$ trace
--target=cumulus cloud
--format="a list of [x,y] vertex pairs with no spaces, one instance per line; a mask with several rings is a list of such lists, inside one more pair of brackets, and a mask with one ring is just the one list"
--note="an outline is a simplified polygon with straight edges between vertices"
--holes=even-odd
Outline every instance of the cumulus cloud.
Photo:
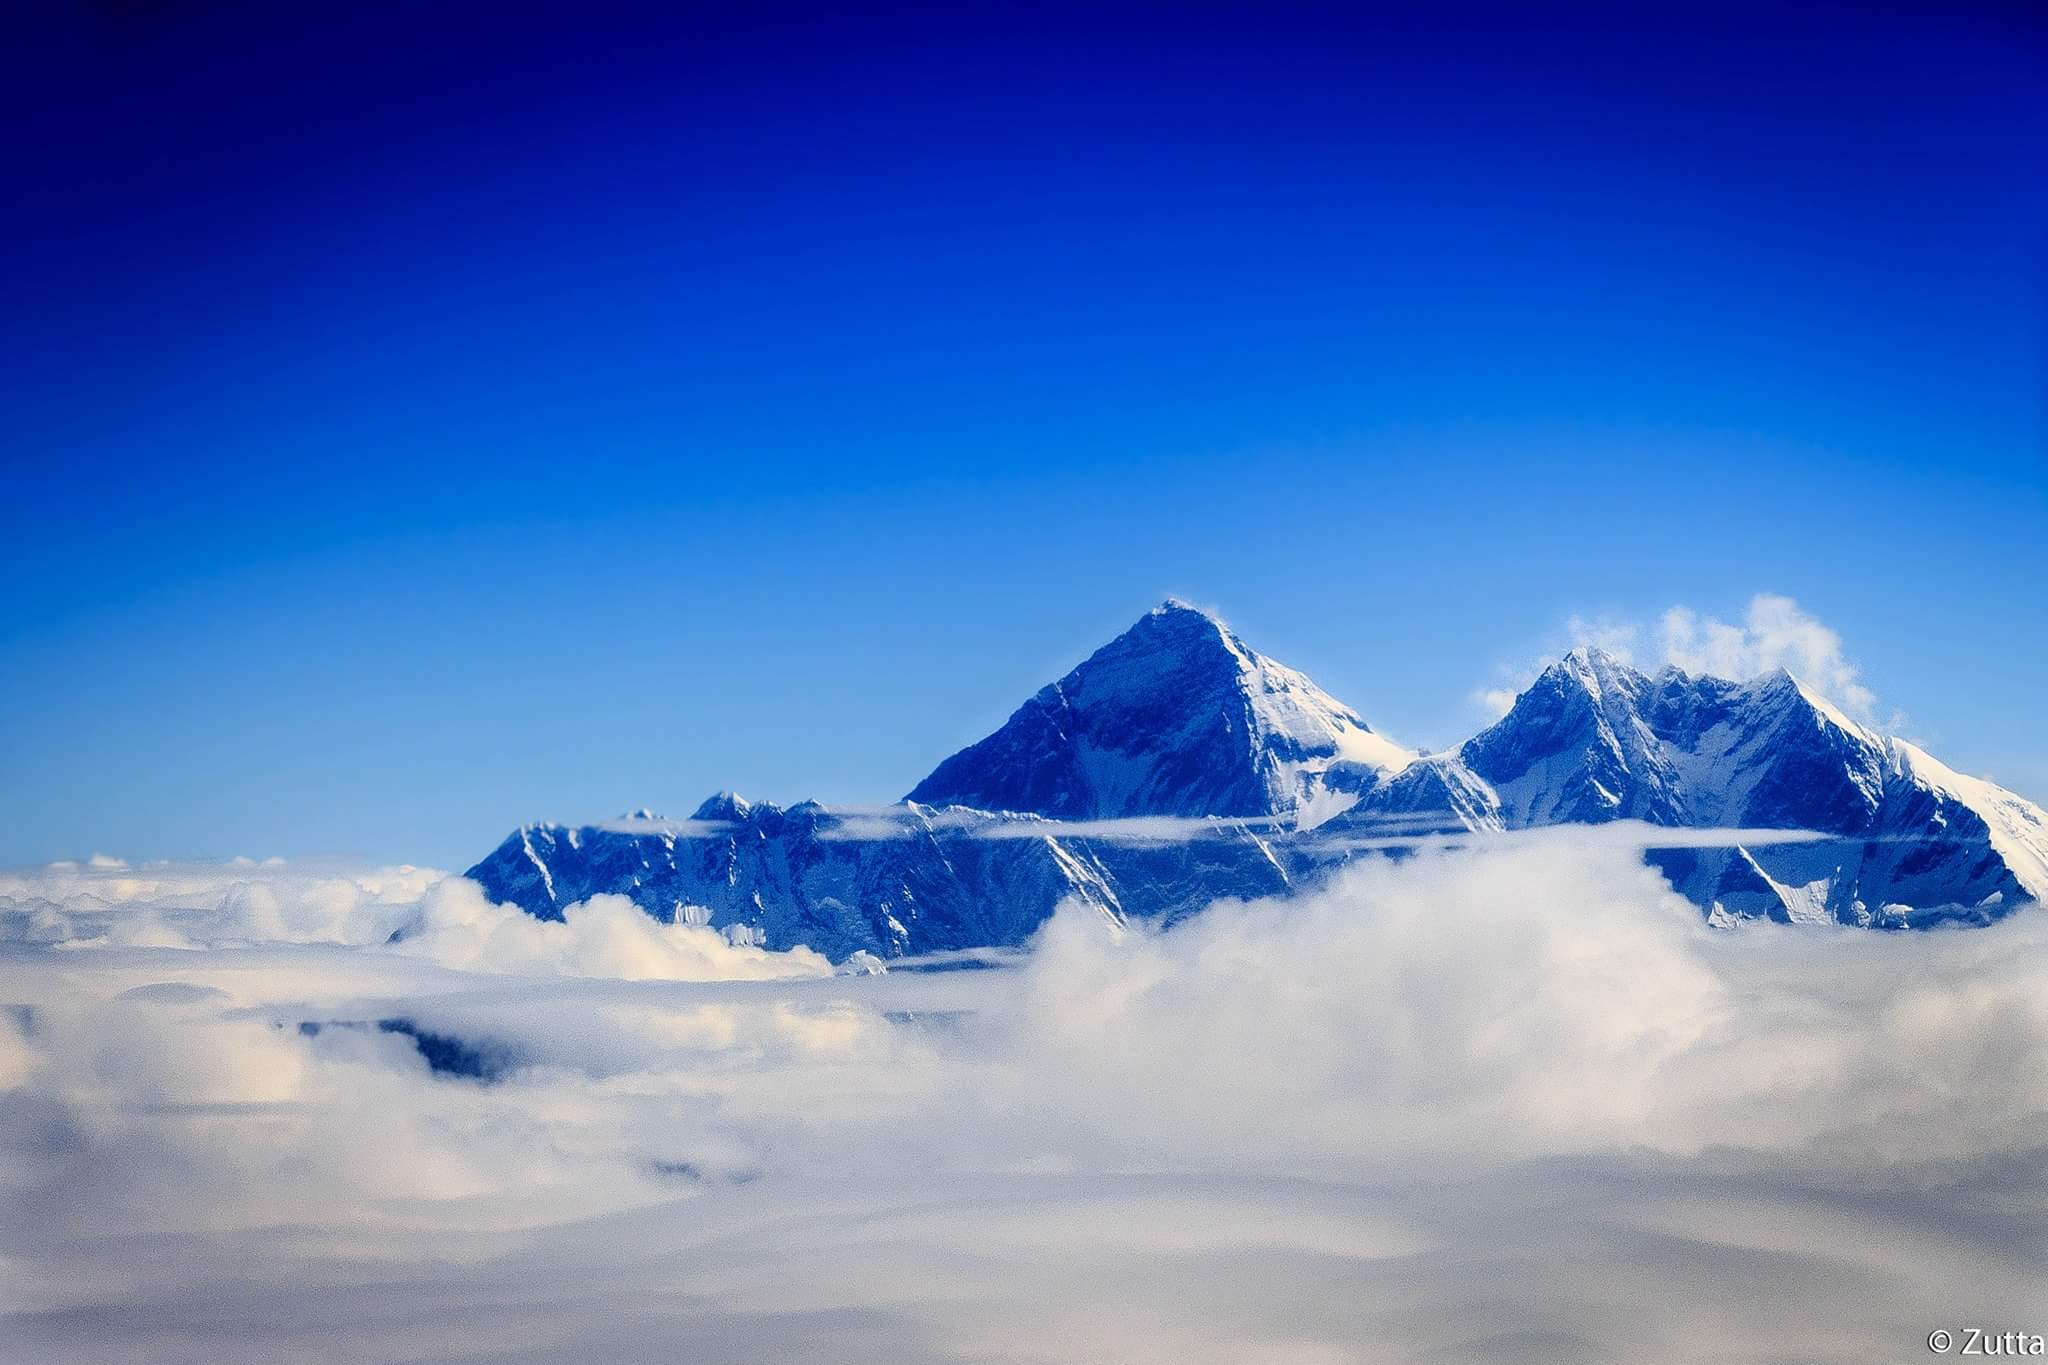
[[1839,635],[1800,608],[1792,598],[1768,593],[1753,596],[1743,622],[1731,624],[1678,606],[1666,611],[1659,624],[1663,660],[1687,671],[1743,680],[1784,668],[1858,717],[1874,716],[1877,697],[1861,681],[1859,669],[1845,656]]
[[0,872],[0,943],[12,940],[81,946],[108,944],[151,947],[195,948],[233,943],[381,943],[415,911],[422,894],[445,874],[410,866],[370,869],[315,862],[288,868],[281,862],[147,863],[136,866],[98,854],[88,864],[65,861],[26,871]]
[[[1742,621],[1731,623],[1682,605],[1667,609],[1653,628],[1623,618],[1571,616],[1563,633],[1567,648],[1597,648],[1635,666],[1652,670],[1668,665],[1689,672],[1745,681],[1783,668],[1862,722],[1878,723],[1876,694],[1863,682],[1859,667],[1847,657],[1839,634],[1802,609],[1793,598],[1762,592],[1751,598]],[[1494,717],[1504,716],[1547,661],[1501,669],[1501,684],[1472,693],[1474,704]],[[1894,731],[1904,724],[1896,714],[1881,723]]]
[[[1958,1132],[1948,1105],[2015,1042],[2038,1078],[2048,1057],[2048,1006],[2030,999],[2026,971],[1994,970],[1995,1007],[1971,986],[1922,1011],[1912,970],[1988,959],[1989,939],[1717,932],[1620,844],[1548,839],[1366,862],[1325,891],[1281,902],[1221,905],[1166,934],[1136,930],[1114,947],[1085,915],[1056,918],[1037,951],[1020,1039],[1044,1064],[1030,1069],[1066,1090],[1068,1108],[1100,1104],[1099,1123],[1139,1141],[1221,1145],[1224,1156],[1285,1155],[1290,1165],[1355,1174],[1440,1168],[1458,1155],[1486,1161],[1630,1147],[1690,1156],[1716,1146],[1791,1151],[1824,1138],[1904,1156],[1942,1151],[1974,1155],[2026,1140],[2023,1125],[2048,1099],[2041,1085],[2018,1087],[2003,1125]],[[1790,964],[1863,977],[1868,1014],[1823,1011],[1818,991],[1794,1003]],[[2011,1034],[1971,1038],[1984,1009],[2009,1017]],[[1941,1045],[1923,1048],[1907,1035],[1941,1017]],[[1903,1050],[1944,1076],[1895,1065]],[[2042,926],[2034,916],[2024,954],[2037,956]],[[1757,975],[1768,975],[1774,995],[1752,996]],[[1225,1081],[1213,1087],[1187,1085],[1192,1075]],[[1775,959],[1750,951],[1768,940]]]
[[133,868],[119,860],[97,859],[87,866],[65,861],[29,871],[0,874],[0,943],[15,941],[71,950],[113,946],[197,951],[257,945],[312,944],[383,948],[464,971],[706,981],[830,975],[830,962],[806,947],[773,954],[697,924],[656,922],[620,896],[598,896],[567,909],[561,922],[545,922],[487,900],[475,882],[412,866],[364,869],[317,863],[288,867],[284,862],[160,863]]
[[435,884],[424,898],[418,927],[407,934],[399,949],[461,970],[596,976],[632,980],[749,980],[831,975],[830,961],[805,946],[776,953],[730,940],[718,931],[680,921],[668,925],[655,920],[622,895],[600,895],[566,909],[562,922],[542,921],[488,901],[476,883],[451,877]]
[[[557,926],[522,920],[458,880],[373,871],[168,867],[22,873],[0,888],[0,1342],[33,1360],[476,1360],[1226,1361],[1904,1359],[1936,1325],[2009,1324],[2037,1299],[2048,1218],[2048,918],[2028,908],[1989,928],[1910,935],[1764,925],[1714,932],[1624,846],[1551,837],[1363,860],[1323,889],[1283,902],[1223,903],[1164,932],[1065,907],[1014,968],[833,978],[801,954],[744,953],[595,902]],[[122,919],[151,920],[176,946],[123,932]]]

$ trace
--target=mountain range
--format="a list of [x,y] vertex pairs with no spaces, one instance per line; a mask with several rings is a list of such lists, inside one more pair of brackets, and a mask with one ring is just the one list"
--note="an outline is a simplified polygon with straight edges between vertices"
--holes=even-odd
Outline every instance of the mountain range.
[[1170,600],[1019,707],[995,733],[944,760],[897,805],[870,808],[780,807],[721,792],[682,821],[640,812],[596,825],[525,825],[468,872],[494,898],[548,919],[595,893],[624,894],[656,918],[710,925],[737,941],[883,958],[1023,942],[1064,898],[1078,898],[1110,918],[1178,919],[1219,898],[1281,895],[1354,858],[1394,852],[1421,839],[1628,820],[1679,830],[1739,831],[1720,839],[1678,839],[1645,855],[1715,923],[1754,918],[1895,928],[1987,922],[2048,893],[2048,812],[1988,782],[1953,772],[1907,741],[1873,733],[1784,671],[1741,682],[1665,669],[1648,676],[1600,649],[1575,650],[1538,676],[1501,719],[1453,751],[1423,756],[1390,741],[1303,675],[1253,651],[1213,614]]

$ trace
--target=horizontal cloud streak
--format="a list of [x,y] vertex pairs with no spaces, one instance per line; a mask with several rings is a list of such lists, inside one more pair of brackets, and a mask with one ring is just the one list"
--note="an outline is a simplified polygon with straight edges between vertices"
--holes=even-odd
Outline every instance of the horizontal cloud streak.
[[[1716,828],[1681,828],[1625,819],[1593,825],[1547,826],[1510,830],[1483,830],[1443,832],[1444,823],[1454,818],[1447,810],[1436,815],[1400,817],[1363,826],[1365,830],[1388,829],[1386,834],[1329,835],[1318,842],[1325,849],[1390,850],[1563,846],[1580,849],[1621,849],[1641,852],[1667,849],[1755,847],[1823,842],[1843,836],[1794,829]],[[1401,834],[1402,829],[1415,829],[1415,833]]]
[[1201,817],[1149,816],[1079,820],[1065,820],[1013,813],[904,806],[860,809],[839,816],[833,823],[820,829],[819,837],[830,840],[880,839],[909,837],[928,832],[962,833],[975,838],[995,840],[1085,839],[1111,843],[1162,845],[1223,836],[1246,829],[1274,828],[1290,822],[1278,817],[1211,818]]

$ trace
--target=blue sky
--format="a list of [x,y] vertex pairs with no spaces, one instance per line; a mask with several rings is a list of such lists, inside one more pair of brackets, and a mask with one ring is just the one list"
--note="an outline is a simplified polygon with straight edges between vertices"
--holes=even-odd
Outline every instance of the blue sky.
[[687,807],[721,786],[777,799],[888,800],[1168,592],[1220,607],[1243,633],[1411,744],[1450,744],[1487,719],[1473,695],[1566,641],[1570,616],[1648,621],[1676,603],[1733,620],[1755,592],[1787,593],[1840,634],[1877,697],[1948,762],[2048,797],[2042,550],[2048,515],[2048,44],[2017,12],[1720,6],[1712,17],[1404,20],[1285,11],[1014,18],[902,11],[856,19],[716,6],[657,18],[617,6],[438,8],[430,19],[219,5],[115,7],[29,34],[6,55],[10,325],[0,331],[8,496],[0,502],[0,860],[338,852],[465,866],[520,820]]

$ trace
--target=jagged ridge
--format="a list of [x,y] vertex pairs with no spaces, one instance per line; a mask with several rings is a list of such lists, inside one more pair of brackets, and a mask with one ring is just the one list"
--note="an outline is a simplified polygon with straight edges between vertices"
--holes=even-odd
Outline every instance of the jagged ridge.
[[[1760,916],[1893,927],[1990,919],[2048,892],[2048,815],[2010,792],[1951,771],[1908,743],[1872,733],[1783,672],[1741,683],[1668,669],[1649,677],[1601,650],[1573,650],[1524,691],[1504,718],[1452,752],[1417,759],[1298,673],[1254,652],[1214,616],[1170,600],[1019,708],[997,732],[946,759],[898,805],[865,812],[755,804],[722,792],[684,822],[638,813],[607,825],[523,827],[469,872],[495,897],[547,918],[594,893],[625,894],[659,919],[691,918],[778,949],[803,942],[839,957],[861,949],[883,955],[1023,942],[1063,898],[1076,897],[1110,917],[1176,918],[1221,897],[1278,895],[1341,860],[1363,834],[1502,830],[1631,819],[1665,827],[1812,830],[1829,837],[1817,842],[1660,850],[1650,855],[1680,890],[1718,920]],[[1106,829],[1085,822],[1207,817],[1154,838],[1146,827]]]
[[1441,829],[1507,829],[1631,819],[1674,828],[1806,830],[1834,837],[1814,842],[1658,852],[1654,858],[1680,890],[1712,914],[1897,926],[1953,919],[1984,921],[2048,891],[2048,824],[2039,808],[1990,784],[1953,773],[1905,741],[1881,736],[1858,724],[1782,670],[1745,683],[1694,675],[1670,667],[1650,678],[1600,650],[1574,650],[1522,692],[1506,717],[1453,752],[1415,763],[1345,818],[1347,828],[1434,811]]

